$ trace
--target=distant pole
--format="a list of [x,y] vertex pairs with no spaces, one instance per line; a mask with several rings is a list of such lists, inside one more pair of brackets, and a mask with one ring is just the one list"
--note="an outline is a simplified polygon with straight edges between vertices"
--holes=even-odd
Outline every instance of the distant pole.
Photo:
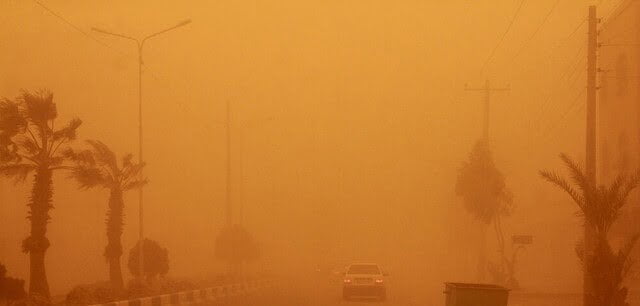
[[511,89],[509,87],[497,88],[492,88],[488,79],[485,82],[484,87],[478,88],[468,88],[465,84],[465,90],[470,91],[480,91],[484,92],[484,111],[483,134],[483,140],[488,141],[489,137],[490,113],[491,93],[495,91],[507,91]]
[[238,186],[238,223],[243,226],[244,220],[244,169],[243,165],[244,151],[244,134],[241,128],[237,130],[238,136],[237,153],[239,161],[238,162],[239,183]]
[[485,82],[484,95],[485,93],[484,102],[484,113],[483,134],[483,139],[488,140],[489,138],[489,132],[490,110],[490,101],[491,89],[489,80],[487,79]]
[[230,102],[231,101],[227,100],[226,115],[226,148],[227,152],[226,154],[227,158],[226,173],[226,221],[228,226],[231,226],[232,222],[232,216],[231,193],[231,130],[231,109]]
[[[139,153],[138,160],[139,164],[143,164],[143,138],[142,93],[142,68],[143,62],[142,53],[143,43],[138,43],[138,88],[138,116],[139,124],[138,128],[139,136],[138,138],[139,142]],[[142,280],[144,277],[144,255],[143,257],[144,249],[144,215],[143,194],[144,196],[143,188],[139,188],[139,258],[138,272]],[[140,177],[143,177],[143,173],[140,169]]]
[[[586,122],[586,174],[590,184],[595,188],[596,184],[596,94],[597,48],[597,28],[598,20],[596,14],[596,6],[589,6],[588,17],[587,81]],[[589,265],[584,265],[583,284],[583,305],[588,306],[595,306],[592,296],[593,284],[590,277]],[[585,255],[584,259],[587,263],[594,247],[594,230],[591,224],[585,223],[584,230]],[[593,201],[590,197],[585,197],[587,202]]]

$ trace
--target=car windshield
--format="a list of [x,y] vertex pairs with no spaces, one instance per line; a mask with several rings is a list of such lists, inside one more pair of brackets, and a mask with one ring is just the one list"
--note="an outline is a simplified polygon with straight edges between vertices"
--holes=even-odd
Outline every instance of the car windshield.
[[347,273],[350,274],[380,274],[380,271],[377,265],[363,264],[360,264],[356,265],[351,265]]

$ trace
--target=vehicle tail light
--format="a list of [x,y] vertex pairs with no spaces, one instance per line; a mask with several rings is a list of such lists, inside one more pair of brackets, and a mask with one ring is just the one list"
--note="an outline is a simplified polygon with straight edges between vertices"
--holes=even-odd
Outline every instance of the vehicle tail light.
[[384,282],[384,280],[382,279],[376,279],[375,282],[376,283],[380,284]]
[[344,279],[343,282],[346,283],[351,283],[351,279]]

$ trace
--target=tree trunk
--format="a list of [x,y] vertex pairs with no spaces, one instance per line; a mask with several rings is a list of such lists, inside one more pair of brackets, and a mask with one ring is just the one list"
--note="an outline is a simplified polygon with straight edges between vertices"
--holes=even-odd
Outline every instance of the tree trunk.
[[120,189],[115,187],[111,189],[109,201],[109,209],[107,213],[107,219],[106,223],[107,227],[107,231],[108,243],[105,249],[105,257],[107,258],[109,265],[109,277],[111,285],[117,292],[121,292],[124,287],[120,260],[122,253],[122,248],[121,241],[123,222],[123,195]]
[[51,203],[52,195],[52,172],[47,165],[42,165],[36,171],[34,183],[32,190],[31,200],[29,204],[29,214],[28,218],[31,223],[30,236],[23,241],[23,251],[30,254],[30,271],[29,294],[50,302],[50,295],[45,266],[45,253],[49,246],[49,242],[46,236],[47,228],[47,224],[49,220],[49,210],[53,208]]
[[29,255],[30,255],[30,278],[29,295],[33,296],[37,296],[48,301],[50,300],[50,295],[45,266],[45,251],[37,250],[32,250]]
[[479,234],[480,235],[478,243],[479,243],[479,250],[477,268],[477,281],[482,282],[485,280],[486,276],[487,265],[486,250],[486,233],[487,225],[480,221],[479,220],[479,225],[480,229]]

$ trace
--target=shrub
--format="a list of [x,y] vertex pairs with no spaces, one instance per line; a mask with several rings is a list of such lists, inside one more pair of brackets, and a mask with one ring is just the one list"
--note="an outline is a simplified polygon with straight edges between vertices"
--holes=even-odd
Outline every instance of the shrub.
[[228,262],[232,264],[238,264],[254,260],[259,257],[259,250],[257,244],[251,235],[246,229],[239,225],[234,225],[223,228],[215,242],[215,254],[217,258]]
[[[144,265],[143,270],[144,276],[149,282],[159,276],[163,276],[168,273],[169,267],[168,251],[166,248],[162,248],[157,242],[149,239],[144,239],[143,244]],[[129,251],[128,267],[131,274],[137,277],[140,277],[139,264],[139,247],[140,241]]]
[[0,300],[6,300],[10,301],[17,300],[25,298],[26,294],[24,287],[24,280],[8,277],[6,267],[0,263]]
[[117,300],[120,298],[109,282],[97,282],[97,283],[75,286],[66,296],[66,304],[71,305],[86,305],[106,303]]

